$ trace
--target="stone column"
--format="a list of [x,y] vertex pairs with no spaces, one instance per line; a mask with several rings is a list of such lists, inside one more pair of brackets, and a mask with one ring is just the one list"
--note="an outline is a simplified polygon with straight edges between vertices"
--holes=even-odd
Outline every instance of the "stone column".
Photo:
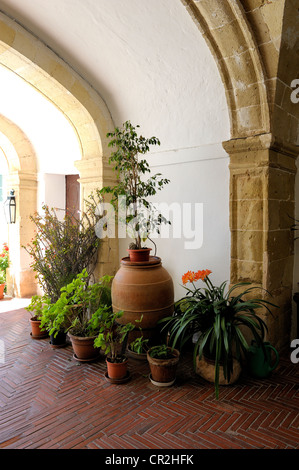
[[[81,206],[84,210],[86,200],[88,200],[89,195],[97,189],[99,189],[105,185],[115,185],[115,176],[111,168],[108,163],[105,163],[106,159],[104,157],[102,160],[98,157],[95,158],[83,159],[74,163],[79,172],[80,176],[79,183],[80,183],[81,199]],[[103,238],[98,253],[98,260],[95,272],[95,278],[97,280],[104,275],[114,275],[119,267],[118,243],[117,232],[117,228],[115,232],[115,237]]]
[[269,330],[267,338],[274,346],[280,349],[288,344],[291,330],[293,272],[293,235],[290,228],[293,222],[295,202],[294,191],[296,168],[295,162],[297,155],[296,149],[290,145],[281,145],[273,139],[272,134],[268,133],[246,138],[235,139],[222,143],[230,158],[230,218],[231,240],[231,283],[244,282],[249,282],[268,291],[271,297],[264,291],[257,290],[253,295],[265,298],[275,304],[280,308],[272,308],[272,315],[265,310],[260,312],[261,317],[265,320]]
[[9,225],[8,243],[10,248],[10,255],[11,263],[7,273],[7,291],[8,295],[19,297],[30,297],[36,294],[38,288],[34,273],[30,267],[31,259],[29,255],[22,247],[30,243],[33,235],[33,228],[29,216],[35,213],[37,209],[37,179],[36,174],[18,171],[10,173],[7,179],[7,187],[15,190],[17,209],[17,214],[16,223]]

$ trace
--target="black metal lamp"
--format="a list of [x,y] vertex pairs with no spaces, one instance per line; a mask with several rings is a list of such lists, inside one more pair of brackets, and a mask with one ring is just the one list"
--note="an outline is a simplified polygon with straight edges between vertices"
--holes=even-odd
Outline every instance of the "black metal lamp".
[[10,189],[10,193],[6,200],[4,204],[4,206],[6,221],[8,224],[12,224],[16,222],[16,204],[15,191]]

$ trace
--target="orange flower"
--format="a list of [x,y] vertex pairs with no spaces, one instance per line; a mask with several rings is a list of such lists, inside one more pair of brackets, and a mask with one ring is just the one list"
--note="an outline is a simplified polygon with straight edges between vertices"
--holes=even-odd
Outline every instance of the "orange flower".
[[207,269],[208,270],[204,270],[202,271],[202,275],[201,279],[203,280],[213,271],[211,271]]
[[194,281],[198,281],[199,279],[203,279],[202,276],[202,271],[199,270],[199,271],[195,273],[194,277]]
[[182,276],[182,281],[184,285],[188,282],[193,282],[194,278],[194,272],[189,271]]
[[193,272],[195,271],[187,271],[182,277],[182,281],[184,285],[188,282],[195,282],[201,279],[202,280],[204,281],[205,279],[212,271],[208,270],[200,270],[195,273]]

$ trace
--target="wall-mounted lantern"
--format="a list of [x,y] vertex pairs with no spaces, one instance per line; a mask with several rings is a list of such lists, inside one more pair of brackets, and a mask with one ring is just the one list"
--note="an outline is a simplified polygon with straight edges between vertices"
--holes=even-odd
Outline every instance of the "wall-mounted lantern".
[[6,200],[4,204],[4,208],[6,221],[8,224],[12,224],[16,222],[16,204],[15,191],[10,189],[10,193]]

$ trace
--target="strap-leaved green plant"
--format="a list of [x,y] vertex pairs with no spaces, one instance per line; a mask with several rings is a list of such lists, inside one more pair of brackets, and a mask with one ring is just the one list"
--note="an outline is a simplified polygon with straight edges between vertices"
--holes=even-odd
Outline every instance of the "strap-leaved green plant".
[[[162,319],[160,323],[165,325],[161,328],[169,332],[169,342],[174,348],[177,344],[180,349],[197,334],[197,338],[194,347],[194,367],[196,367],[196,358],[201,359],[203,354],[215,360],[215,386],[216,398],[219,398],[219,368],[223,367],[224,376],[229,383],[233,370],[233,363],[234,357],[240,361],[242,352],[246,353],[250,347],[244,334],[244,327],[264,350],[263,339],[267,330],[267,326],[263,319],[257,314],[257,310],[264,308],[271,313],[270,307],[277,307],[267,300],[259,298],[252,298],[252,293],[259,287],[246,287],[250,283],[239,283],[226,290],[227,282],[223,282],[219,287],[214,285],[208,275],[212,272],[208,270],[200,270],[196,273],[189,271],[182,276],[183,284],[187,291],[187,295],[176,302],[173,316]],[[195,283],[200,280],[204,282],[204,286],[196,287]],[[185,286],[191,282],[191,288]]]

